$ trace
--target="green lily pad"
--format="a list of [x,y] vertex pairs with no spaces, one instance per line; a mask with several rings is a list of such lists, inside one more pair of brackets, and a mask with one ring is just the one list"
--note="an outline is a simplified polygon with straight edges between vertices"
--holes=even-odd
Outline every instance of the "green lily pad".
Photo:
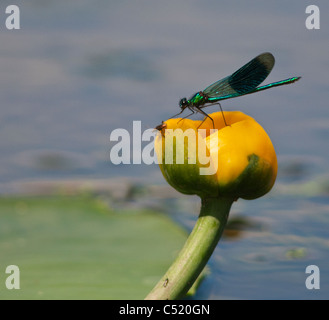
[[[164,215],[145,210],[133,211],[124,211],[110,210],[104,202],[90,197],[60,197],[43,198],[0,198],[0,299],[143,299],[165,272],[185,242],[187,234]],[[20,271],[20,289],[7,289],[5,283],[8,276],[5,272],[7,265],[17,265]]]

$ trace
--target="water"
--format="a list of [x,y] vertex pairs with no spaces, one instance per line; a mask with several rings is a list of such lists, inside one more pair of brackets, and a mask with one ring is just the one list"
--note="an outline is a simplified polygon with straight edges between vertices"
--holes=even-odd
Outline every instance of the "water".
[[[232,208],[242,215],[264,225],[265,230],[245,230],[238,240],[223,240],[211,261],[212,269],[220,269],[213,280],[205,281],[199,293],[201,298],[329,298],[328,241],[329,172],[328,159],[329,114],[328,101],[328,22],[323,15],[329,11],[328,1],[317,1],[322,19],[320,30],[307,30],[305,25],[307,1],[276,1],[271,3],[234,1],[168,1],[160,3],[149,1],[98,1],[97,6],[87,1],[69,4],[65,1],[47,2],[33,0],[15,2],[21,8],[21,31],[6,31],[3,24],[0,28],[1,47],[0,52],[0,192],[4,193],[10,190],[10,185],[21,181],[49,179],[91,179],[130,176],[139,178],[145,183],[165,183],[157,166],[135,165],[116,166],[110,163],[109,150],[113,144],[109,139],[111,131],[117,128],[124,128],[132,132],[132,120],[142,120],[143,129],[154,127],[178,111],[178,100],[204,88],[213,82],[230,74],[259,53],[270,51],[276,58],[276,65],[266,82],[272,82],[294,76],[303,76],[298,83],[257,94],[222,102],[224,110],[241,110],[252,116],[265,127],[276,149],[279,161],[279,176],[273,192],[262,199],[251,202],[241,201]],[[305,289],[305,267],[310,264],[317,264],[321,270],[321,289],[315,292]],[[0,22],[5,20],[5,3],[0,6]],[[190,218],[184,216],[186,225]]]

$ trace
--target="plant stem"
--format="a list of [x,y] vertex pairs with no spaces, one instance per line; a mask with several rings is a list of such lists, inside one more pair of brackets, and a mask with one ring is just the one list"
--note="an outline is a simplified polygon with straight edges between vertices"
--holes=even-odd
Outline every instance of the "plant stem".
[[183,248],[176,259],[165,274],[145,299],[148,300],[173,300],[183,298],[186,294],[204,268],[215,248],[219,240],[226,225],[230,209],[234,199],[228,198],[203,198],[199,217],[194,227]]

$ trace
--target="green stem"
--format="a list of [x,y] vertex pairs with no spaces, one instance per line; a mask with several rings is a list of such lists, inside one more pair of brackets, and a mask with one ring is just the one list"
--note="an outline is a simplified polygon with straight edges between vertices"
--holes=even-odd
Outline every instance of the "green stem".
[[176,259],[165,274],[145,299],[148,300],[171,300],[183,298],[186,294],[204,268],[215,248],[219,240],[226,225],[230,209],[234,199],[228,198],[203,198],[199,217],[194,227],[183,248]]

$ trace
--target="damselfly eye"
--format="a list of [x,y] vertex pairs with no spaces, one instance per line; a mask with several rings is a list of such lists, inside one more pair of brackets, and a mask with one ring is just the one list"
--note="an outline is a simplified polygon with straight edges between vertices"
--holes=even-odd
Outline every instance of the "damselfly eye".
[[179,103],[179,105],[181,108],[185,108],[187,105],[187,99],[186,98],[182,98]]

